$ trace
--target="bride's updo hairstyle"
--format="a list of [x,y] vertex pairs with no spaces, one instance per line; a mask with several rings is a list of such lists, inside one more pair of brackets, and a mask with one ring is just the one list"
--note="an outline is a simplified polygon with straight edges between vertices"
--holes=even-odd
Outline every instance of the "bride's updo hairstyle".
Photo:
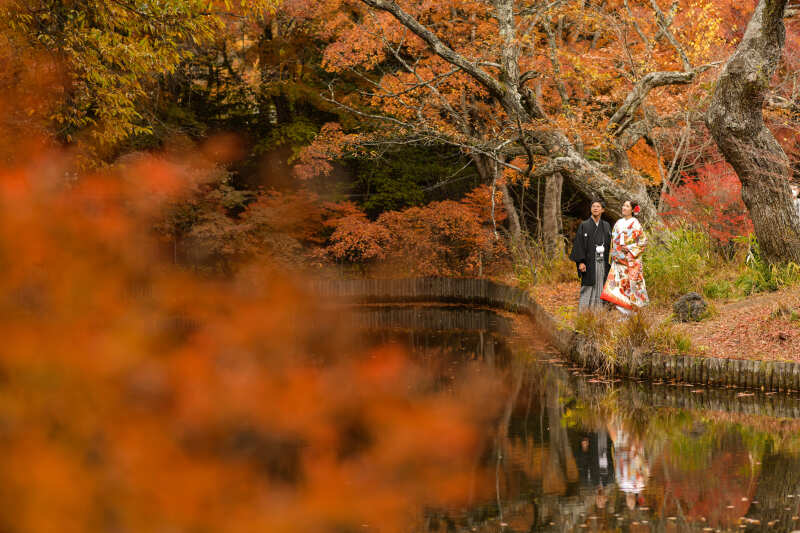
[[639,203],[635,201],[630,199],[625,199],[627,200],[624,200],[622,205],[624,206],[626,203],[630,205],[632,210],[632,216],[636,216],[640,211]]

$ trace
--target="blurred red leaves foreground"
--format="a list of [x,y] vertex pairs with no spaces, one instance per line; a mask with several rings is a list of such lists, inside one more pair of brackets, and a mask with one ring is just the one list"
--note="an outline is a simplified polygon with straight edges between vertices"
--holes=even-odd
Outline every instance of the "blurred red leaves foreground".
[[[153,531],[352,531],[366,524],[381,531],[408,530],[423,506],[460,502],[481,483],[476,468],[487,429],[497,410],[486,398],[496,396],[497,382],[465,376],[454,389],[443,391],[397,348],[365,349],[343,313],[322,310],[300,280],[262,260],[223,280],[200,277],[173,265],[163,254],[153,227],[164,204],[192,187],[187,173],[156,158],[143,157],[130,164],[90,175],[75,175],[69,156],[39,147],[0,172],[0,270],[0,532]],[[194,170],[212,164],[203,149],[185,157]]]

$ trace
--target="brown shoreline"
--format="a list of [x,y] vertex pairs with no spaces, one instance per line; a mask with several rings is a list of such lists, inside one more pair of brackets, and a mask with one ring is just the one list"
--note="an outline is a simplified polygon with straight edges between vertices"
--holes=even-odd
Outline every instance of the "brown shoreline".
[[[600,370],[596,355],[597,348],[582,334],[560,323],[526,291],[484,279],[464,278],[414,278],[408,279],[319,280],[312,287],[323,298],[341,300],[356,304],[444,303],[472,305],[504,310],[530,316],[550,342],[566,359],[590,371]],[[770,391],[800,391],[800,363],[790,362],[649,353],[644,355],[634,364],[623,366],[615,370],[616,376],[657,381],[665,380],[704,386],[734,387]]]

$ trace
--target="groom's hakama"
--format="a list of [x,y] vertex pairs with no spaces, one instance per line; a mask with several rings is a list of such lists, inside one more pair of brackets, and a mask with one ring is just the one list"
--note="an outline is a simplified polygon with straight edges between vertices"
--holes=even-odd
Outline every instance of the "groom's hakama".
[[577,267],[581,264],[585,265],[585,271],[581,272],[578,267],[578,274],[581,280],[581,286],[579,298],[579,311],[600,307],[602,290],[609,270],[609,252],[611,241],[611,228],[609,223],[601,219],[597,222],[590,218],[581,223],[577,229],[573,249],[570,255],[570,259],[575,262]]
[[594,273],[594,284],[590,286],[582,285],[580,290],[579,303],[579,311],[583,311],[587,309],[596,309],[600,307],[602,303],[601,296],[607,273],[603,252],[595,252]]

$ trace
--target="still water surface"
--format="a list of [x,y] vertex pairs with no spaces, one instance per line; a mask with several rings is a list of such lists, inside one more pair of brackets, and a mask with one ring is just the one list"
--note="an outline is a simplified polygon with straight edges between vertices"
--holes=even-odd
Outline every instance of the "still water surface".
[[489,311],[454,307],[378,307],[360,309],[358,318],[370,343],[398,343],[405,346],[421,366],[433,374],[438,387],[449,387],[468,368],[499,376],[503,383],[499,420],[488,433],[479,467],[489,474],[466,506],[449,509],[429,509],[424,513],[423,530],[432,531],[800,531],[800,399],[782,394],[770,394],[602,379],[584,374],[562,363],[527,324]]

